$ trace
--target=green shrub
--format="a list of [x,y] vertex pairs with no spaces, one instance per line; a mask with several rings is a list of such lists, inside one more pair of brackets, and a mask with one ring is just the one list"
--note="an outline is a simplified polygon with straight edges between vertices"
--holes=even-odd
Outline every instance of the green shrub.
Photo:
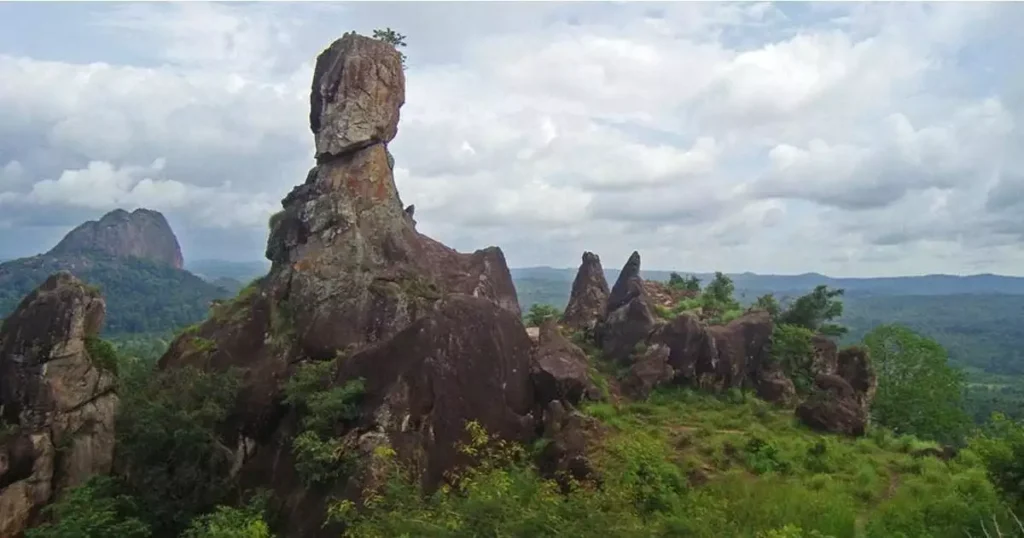
[[239,378],[234,372],[213,373],[187,367],[160,371],[144,379],[130,379],[120,392],[121,406],[116,426],[118,460],[128,491],[140,502],[140,517],[147,521],[157,535],[175,534],[184,528],[194,515],[212,508],[227,492],[230,463],[233,456],[228,448],[221,444],[216,429],[225,419],[237,393]]
[[93,364],[99,368],[106,370],[116,375],[118,374],[118,368],[119,360],[117,352],[114,346],[109,342],[97,336],[87,336],[85,339],[85,348]]
[[58,501],[44,508],[44,514],[53,520],[28,530],[24,533],[26,538],[148,538],[151,534],[149,526],[134,515],[140,511],[134,498],[119,493],[119,488],[115,481],[108,477],[95,477],[84,484],[66,491]]
[[248,505],[241,508],[218,506],[214,512],[200,516],[194,519],[184,533],[181,538],[274,538],[263,516],[267,499],[267,495],[259,495],[250,501]]
[[538,327],[549,319],[557,319],[561,316],[561,312],[557,307],[547,304],[538,304],[532,305],[527,313],[524,317],[524,322],[527,327]]
[[770,354],[772,361],[781,367],[783,371],[793,382],[798,393],[803,394],[809,393],[813,385],[814,375],[812,371],[814,356],[814,351],[812,343],[813,332],[803,327],[789,324],[776,324],[773,329],[771,341]]

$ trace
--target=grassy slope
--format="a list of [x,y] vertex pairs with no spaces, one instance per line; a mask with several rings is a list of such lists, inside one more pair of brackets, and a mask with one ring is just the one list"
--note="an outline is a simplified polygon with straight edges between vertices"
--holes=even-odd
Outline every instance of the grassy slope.
[[789,524],[837,537],[890,536],[901,530],[912,536],[964,536],[965,523],[996,505],[996,496],[980,467],[969,452],[948,463],[932,457],[916,457],[911,453],[929,445],[909,437],[897,438],[878,430],[871,437],[853,440],[815,433],[799,425],[790,411],[777,409],[753,397],[744,398],[737,393],[721,398],[680,389],[657,392],[644,402],[615,404],[601,403],[585,405],[584,412],[600,420],[606,427],[606,436],[593,448],[594,458],[607,473],[618,473],[635,462],[636,454],[650,454],[664,461],[688,480],[687,489],[678,495],[677,518],[693,536],[751,536]]

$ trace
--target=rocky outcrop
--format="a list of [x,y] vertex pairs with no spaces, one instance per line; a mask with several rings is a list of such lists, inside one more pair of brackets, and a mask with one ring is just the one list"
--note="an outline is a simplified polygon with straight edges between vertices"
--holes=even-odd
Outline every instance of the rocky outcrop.
[[573,283],[568,303],[562,317],[562,324],[572,330],[592,331],[602,316],[609,296],[609,289],[599,257],[595,254],[590,252],[583,252],[582,261]]
[[594,419],[586,416],[579,412],[567,407],[560,401],[550,401],[543,412],[543,436],[547,441],[538,457],[538,468],[544,475],[554,477],[566,485],[570,478],[577,481],[594,477],[594,470],[587,456],[587,443],[594,426]]
[[640,254],[634,251],[627,261],[609,295],[602,318],[595,329],[596,340],[605,356],[614,361],[628,364],[638,345],[646,339],[656,325],[656,319],[645,292],[642,279],[639,274],[640,268]]
[[552,318],[544,322],[539,329],[538,342],[531,370],[531,377],[537,393],[537,401],[542,404],[554,400],[562,400],[572,404],[578,404],[584,397],[596,401],[600,396],[599,391],[590,379],[588,361],[585,352],[562,335],[561,330]]
[[420,462],[426,486],[437,485],[444,473],[462,461],[456,445],[464,437],[466,420],[477,420],[492,434],[508,440],[527,441],[535,424],[529,414],[535,399],[530,381],[530,342],[518,317],[487,300],[454,293],[441,302],[435,310],[388,341],[356,354],[343,362],[337,382],[363,377],[366,384],[366,413],[373,418],[357,431],[360,436],[377,431],[407,461]]
[[105,306],[97,291],[86,286],[65,271],[52,276],[26,297],[0,328],[0,407],[7,437],[0,438],[0,536],[18,536],[38,515],[40,509],[68,488],[81,484],[93,475],[110,472],[114,449],[114,420],[118,399],[114,392],[114,375],[99,364],[92,341],[98,333],[104,320]]
[[537,430],[530,414],[534,401],[530,375],[532,344],[522,325],[516,292],[502,251],[494,246],[468,254],[460,253],[416,231],[412,207],[405,208],[398,194],[386,145],[396,135],[400,108],[404,101],[404,76],[399,55],[390,44],[348,33],[318,56],[312,84],[310,125],[315,138],[317,165],[282,201],[283,209],[272,218],[266,254],[272,263],[270,271],[249,293],[219,307],[195,330],[178,338],[160,361],[161,369],[192,365],[217,371],[237,366],[244,374],[237,404],[224,426],[226,444],[245,442],[250,448],[239,473],[252,486],[275,489],[286,536],[323,535],[318,515],[328,494],[354,494],[342,484],[330,491],[309,491],[296,479],[288,448],[296,416],[283,402],[282,387],[299,362],[344,358],[337,384],[358,376],[365,379],[366,390],[360,420],[338,432],[347,444],[365,452],[382,445],[391,446],[406,463],[422,472],[425,485],[435,484],[460,458],[455,449],[468,421],[476,421],[489,432],[512,440],[525,440]]
[[856,347],[841,350],[838,354],[835,373],[819,373],[815,378],[814,391],[797,409],[797,416],[806,424],[816,430],[853,436],[864,435],[869,419],[869,409],[877,384],[876,376],[870,364],[866,350]]
[[46,256],[62,256],[101,253],[117,258],[140,258],[179,269],[183,269],[183,259],[179,244],[170,226],[164,216],[156,211],[140,208],[130,213],[122,209],[117,209],[106,214],[99,221],[89,221],[80,225],[67,234]]
[[671,382],[676,376],[676,372],[670,363],[671,350],[663,344],[653,344],[635,359],[622,384],[623,390],[632,397],[636,399],[644,399],[658,386]]

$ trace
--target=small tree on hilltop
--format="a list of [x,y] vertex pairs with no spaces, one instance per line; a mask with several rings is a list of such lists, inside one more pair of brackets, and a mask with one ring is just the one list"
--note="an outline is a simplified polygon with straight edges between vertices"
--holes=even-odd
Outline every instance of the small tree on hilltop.
[[690,275],[685,278],[678,274],[679,273],[671,272],[668,283],[669,287],[674,289],[697,293],[700,292],[700,279],[693,275]]
[[395,47],[399,54],[403,68],[405,67],[406,57],[404,53],[399,48],[406,47],[406,36],[397,32],[389,27],[382,29],[375,29],[373,32],[373,38],[384,42],[390,44]]
[[810,293],[800,297],[778,316],[779,323],[801,326],[810,330],[829,336],[841,336],[847,332],[846,328],[840,325],[829,322],[842,316],[843,310],[843,304],[840,298],[844,294],[844,289],[830,289],[824,285],[819,285]]
[[755,309],[759,309],[767,311],[773,320],[777,319],[781,312],[781,305],[771,292],[757,298],[753,306]]
[[527,314],[524,316],[527,327],[539,327],[545,320],[553,318],[557,318],[562,314],[557,308],[551,305],[538,303],[531,306]]

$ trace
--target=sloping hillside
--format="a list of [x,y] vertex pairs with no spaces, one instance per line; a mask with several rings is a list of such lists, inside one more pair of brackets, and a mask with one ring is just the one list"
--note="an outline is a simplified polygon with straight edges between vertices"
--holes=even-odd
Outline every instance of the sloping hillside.
[[75,228],[53,249],[45,254],[0,263],[0,318],[8,315],[28,292],[35,288],[57,271],[67,270],[85,282],[98,288],[107,299],[107,319],[105,335],[171,331],[196,322],[206,316],[211,300],[229,297],[229,290],[208,282],[181,268],[182,259],[177,240],[163,216],[155,211],[139,209],[131,213],[121,210],[112,211],[97,221],[90,221]]

